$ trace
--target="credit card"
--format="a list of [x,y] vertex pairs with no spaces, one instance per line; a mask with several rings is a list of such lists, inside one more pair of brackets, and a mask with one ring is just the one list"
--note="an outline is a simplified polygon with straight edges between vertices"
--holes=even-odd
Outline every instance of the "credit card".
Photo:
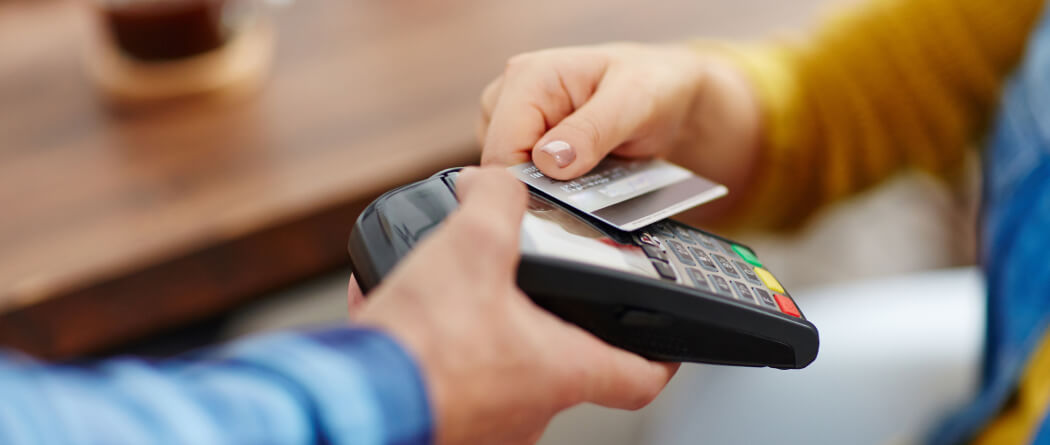
[[549,197],[592,216],[621,230],[632,231],[725,195],[729,192],[725,186],[696,175],[689,170],[660,159],[640,160],[619,159],[609,157],[601,161],[593,170],[574,180],[561,181],[546,177],[531,161],[507,168],[516,176],[534,189]]

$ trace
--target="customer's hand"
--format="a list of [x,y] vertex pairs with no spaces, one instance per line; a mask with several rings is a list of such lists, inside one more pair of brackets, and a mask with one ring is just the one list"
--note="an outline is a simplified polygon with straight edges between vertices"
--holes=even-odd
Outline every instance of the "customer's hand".
[[457,183],[461,207],[415,249],[373,293],[355,316],[357,323],[374,325],[391,333],[416,357],[421,366],[435,412],[439,444],[534,443],[554,414],[577,403],[592,402],[611,407],[637,409],[652,400],[675,372],[677,365],[652,362],[608,344],[538,307],[515,286],[516,267],[519,260],[519,232],[527,197],[524,186],[503,169],[465,169]]
[[681,45],[610,44],[601,46],[560,48],[518,55],[509,60],[503,73],[484,90],[481,100],[482,114],[477,137],[483,147],[482,164],[507,166],[531,160],[547,175],[560,180],[572,179],[587,172],[609,153],[626,157],[664,157],[729,186],[735,198],[741,196],[752,178],[758,150],[760,115],[749,84],[728,62],[711,52]]

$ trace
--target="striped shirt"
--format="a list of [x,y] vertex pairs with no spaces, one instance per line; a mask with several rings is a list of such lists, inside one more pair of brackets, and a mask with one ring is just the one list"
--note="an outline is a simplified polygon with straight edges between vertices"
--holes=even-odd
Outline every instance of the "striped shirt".
[[431,415],[421,375],[411,357],[388,335],[372,330],[341,327],[313,332],[275,334],[244,340],[219,349],[197,353],[171,360],[151,361],[135,358],[119,358],[81,366],[45,364],[8,353],[0,355],[0,444],[253,444],[347,444],[362,445],[431,443]]

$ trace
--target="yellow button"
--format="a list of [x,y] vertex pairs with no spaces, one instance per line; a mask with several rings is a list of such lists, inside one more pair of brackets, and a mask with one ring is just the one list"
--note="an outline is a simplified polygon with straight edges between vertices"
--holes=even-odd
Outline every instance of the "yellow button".
[[785,293],[784,289],[781,285],[771,273],[763,268],[759,267],[754,267],[755,272],[764,284],[770,289],[776,292]]

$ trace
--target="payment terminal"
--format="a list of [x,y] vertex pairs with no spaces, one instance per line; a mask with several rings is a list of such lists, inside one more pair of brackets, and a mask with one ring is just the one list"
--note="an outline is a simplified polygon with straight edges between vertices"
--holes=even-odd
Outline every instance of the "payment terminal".
[[[577,210],[561,205],[532,187],[521,231],[521,258],[516,283],[535,303],[611,344],[655,360],[802,369],[816,358],[819,342],[817,328],[807,320],[790,295],[749,247],[672,220],[663,220],[630,232],[618,230]],[[449,169],[424,180],[389,191],[366,208],[353,227],[348,245],[353,272],[364,292],[376,286],[410,250],[456,208],[455,183],[458,169]]]

